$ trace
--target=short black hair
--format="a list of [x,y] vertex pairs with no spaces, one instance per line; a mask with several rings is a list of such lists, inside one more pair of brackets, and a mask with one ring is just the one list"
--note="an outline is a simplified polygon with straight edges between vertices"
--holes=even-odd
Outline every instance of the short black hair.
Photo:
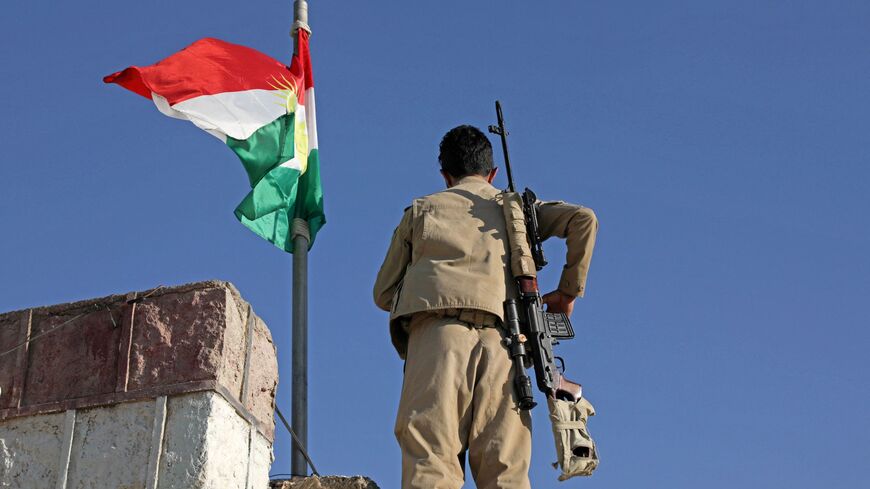
[[477,128],[469,125],[460,125],[447,132],[440,142],[438,159],[443,170],[455,178],[459,178],[470,175],[487,175],[493,170],[493,153],[491,143],[485,134]]

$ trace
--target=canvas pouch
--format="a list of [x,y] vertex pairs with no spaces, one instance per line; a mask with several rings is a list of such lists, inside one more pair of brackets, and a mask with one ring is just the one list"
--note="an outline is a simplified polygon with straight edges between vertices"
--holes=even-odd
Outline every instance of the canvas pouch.
[[562,471],[558,479],[563,481],[575,476],[590,476],[599,464],[597,449],[587,429],[587,423],[588,417],[596,415],[593,407],[584,397],[574,402],[548,398],[548,404],[558,460],[552,465]]

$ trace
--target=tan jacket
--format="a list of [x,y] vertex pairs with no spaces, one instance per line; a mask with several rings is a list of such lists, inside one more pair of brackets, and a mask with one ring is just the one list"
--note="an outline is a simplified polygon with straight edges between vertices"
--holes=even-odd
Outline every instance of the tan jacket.
[[[377,306],[390,312],[392,340],[400,355],[404,358],[406,337],[399,320],[416,312],[453,308],[475,309],[491,313],[503,319],[503,300],[515,296],[514,281],[510,274],[509,251],[504,214],[501,205],[500,191],[480,178],[466,177],[451,188],[413,201],[395,231],[388,251],[374,286],[374,299]],[[563,293],[580,296],[584,293],[586,279],[598,225],[594,212],[590,209],[562,202],[540,202],[538,206],[539,229],[543,240],[553,236],[567,239],[567,258],[558,287]]]

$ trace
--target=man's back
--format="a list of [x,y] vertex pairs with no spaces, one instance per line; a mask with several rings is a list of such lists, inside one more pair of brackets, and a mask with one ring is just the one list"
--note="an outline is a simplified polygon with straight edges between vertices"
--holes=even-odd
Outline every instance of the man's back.
[[[385,263],[376,283],[375,294],[380,306],[391,311],[391,317],[396,318],[414,313],[452,308],[465,308],[481,310],[502,317],[503,305],[511,280],[508,268],[508,245],[499,191],[480,178],[465,178],[449,189],[413,201],[397,231],[402,234],[411,248],[407,263],[400,259]],[[392,277],[403,275],[403,282],[397,285]]]

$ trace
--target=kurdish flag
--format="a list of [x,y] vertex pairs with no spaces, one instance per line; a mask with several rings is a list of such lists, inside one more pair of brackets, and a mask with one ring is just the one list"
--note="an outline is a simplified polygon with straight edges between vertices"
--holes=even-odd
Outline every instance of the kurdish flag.
[[115,83],[152,100],[161,112],[171,117],[187,120],[226,143],[241,160],[249,178],[251,190],[234,211],[236,216],[250,230],[287,252],[293,252],[291,224],[295,217],[308,221],[311,244],[325,221],[319,167],[314,91],[307,32],[299,29],[299,50],[289,67],[253,49],[211,38],[202,39],[152,66],[129,68],[105,77],[104,82]]

